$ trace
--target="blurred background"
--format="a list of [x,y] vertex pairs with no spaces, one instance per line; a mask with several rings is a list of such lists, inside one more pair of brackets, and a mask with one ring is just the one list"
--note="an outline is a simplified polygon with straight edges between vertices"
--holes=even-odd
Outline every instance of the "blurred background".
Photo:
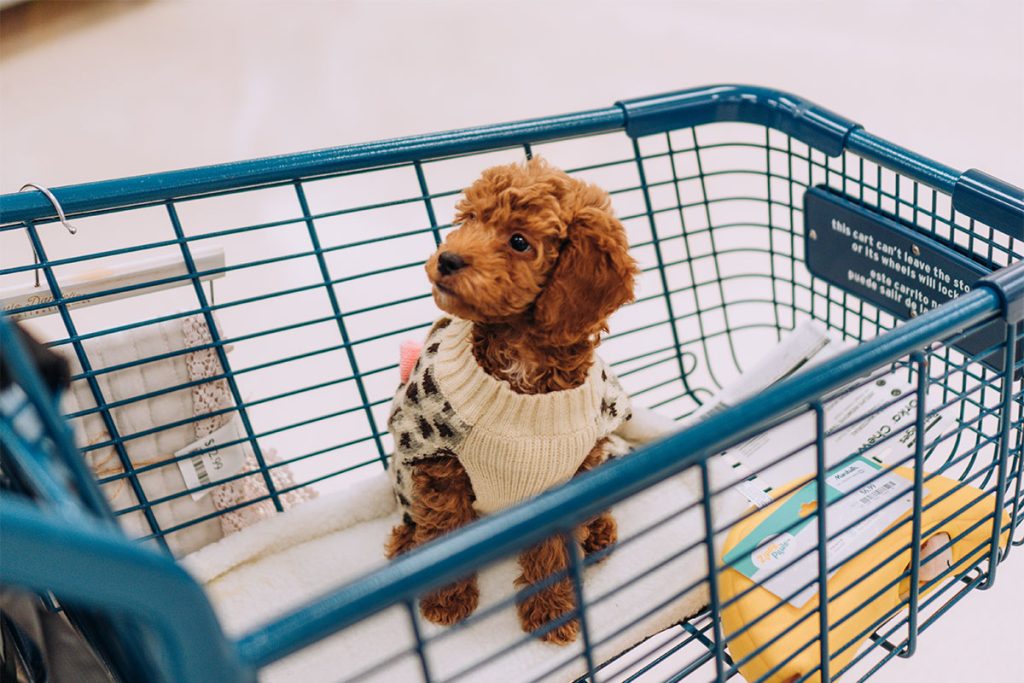
[[[1024,184],[1024,4],[1018,0],[870,0],[860,3],[699,1],[631,2],[402,2],[181,0],[124,2],[2,0],[0,15],[0,193],[15,192],[26,182],[57,186],[607,106],[620,99],[714,83],[752,83],[792,91],[853,119],[871,131],[959,170],[978,168],[1018,185]],[[1012,680],[1021,673],[1016,662],[1024,603],[1024,564],[1010,560],[995,591],[976,594],[930,630],[912,661],[899,660],[876,675],[876,681]],[[0,242],[0,268],[26,262],[30,252],[21,240]],[[250,222],[274,219],[272,203],[248,206]],[[80,238],[103,242],[110,234],[94,228]]]
[[0,80],[2,107],[0,191],[16,191],[27,178],[57,185],[606,106],[619,99],[716,82],[756,83],[791,90],[860,122],[870,130],[956,168],[976,167],[1019,184],[1024,178],[1024,5],[1016,0],[870,0],[858,3],[695,1],[633,2],[388,2],[227,0],[148,2],[77,2],[15,3],[3,11]]

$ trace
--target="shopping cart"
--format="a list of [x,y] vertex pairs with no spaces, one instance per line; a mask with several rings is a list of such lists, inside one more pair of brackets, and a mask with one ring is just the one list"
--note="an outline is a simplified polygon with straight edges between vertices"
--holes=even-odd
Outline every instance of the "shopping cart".
[[[38,593],[67,614],[122,680],[253,681],[261,669],[391,610],[404,610],[411,644],[363,672],[339,662],[336,679],[361,680],[409,657],[424,680],[482,680],[479,666],[533,640],[528,634],[453,676],[444,674],[416,609],[416,596],[577,525],[682,473],[693,474],[705,493],[693,504],[699,532],[675,550],[706,550],[701,584],[707,589],[707,609],[621,656],[604,656],[592,612],[598,599],[579,582],[593,560],[572,553],[571,578],[583,598],[579,648],[549,648],[553,674],[570,659],[592,680],[728,680],[778,643],[762,641],[741,657],[738,638],[785,604],[752,616],[739,630],[720,619],[745,598],[728,593],[723,555],[713,540],[744,521],[714,519],[716,490],[709,464],[720,454],[792,419],[810,418],[804,440],[791,450],[810,449],[809,483],[818,538],[808,553],[817,572],[804,587],[828,597],[804,616],[812,636],[753,678],[781,681],[791,660],[813,658],[794,680],[864,679],[893,658],[913,655],[919,636],[973,590],[992,588],[1000,565],[1022,541],[1021,322],[1024,316],[1024,194],[976,169],[962,173],[878,138],[848,119],[787,93],[747,86],[714,86],[624,101],[605,108],[560,116],[53,189],[0,196],[1,286],[12,292],[0,321],[4,357],[21,397],[0,419],[4,476],[1,582]],[[783,379],[758,394],[526,503],[483,520],[251,628],[229,636],[200,584],[176,562],[192,530],[248,505],[284,510],[286,494],[303,488],[352,491],[387,467],[391,443],[385,427],[400,341],[422,335],[435,315],[420,265],[443,238],[458,194],[484,167],[537,155],[608,190],[643,270],[638,301],[618,314],[601,351],[639,404],[679,420],[699,410],[788,331],[811,319],[855,345],[814,370]],[[828,578],[841,567],[825,540],[835,538],[827,516],[839,502],[826,497],[826,441],[896,403],[837,425],[828,413],[836,397],[894,376],[902,377],[917,399],[899,427],[876,436],[872,448],[912,440],[876,474],[879,481],[897,466],[912,468],[905,540],[885,551],[906,559],[906,569],[881,590],[906,584],[897,603],[882,610],[860,601],[861,634],[840,657],[835,612],[843,599]],[[239,435],[257,465],[233,478],[256,477],[264,494],[182,521],[166,511],[219,484],[206,479],[164,496],[147,491],[145,475],[195,457],[195,450],[140,463],[132,445],[207,418],[206,414],[126,428],[119,410],[215,380],[225,380]],[[946,548],[981,530],[983,537],[928,583],[919,582],[939,474],[984,497],[986,513]],[[104,436],[78,445],[14,335],[11,319],[22,319],[76,363],[74,385],[93,400],[65,417],[98,420]],[[213,351],[217,374],[175,385],[154,381],[130,397],[107,396],[103,378],[198,351]],[[198,345],[115,362],[96,358],[105,343],[188,317],[204,322],[210,338]],[[664,582],[665,600],[695,588]],[[114,465],[97,471],[94,454],[106,449]],[[899,244],[910,266],[884,261]],[[285,488],[272,474],[285,466],[295,479]],[[838,455],[841,465],[864,451],[852,448]],[[960,503],[943,514],[954,519],[970,506]],[[938,415],[953,429],[929,430]],[[875,271],[855,260],[877,257]],[[629,553],[629,537],[614,552]]]

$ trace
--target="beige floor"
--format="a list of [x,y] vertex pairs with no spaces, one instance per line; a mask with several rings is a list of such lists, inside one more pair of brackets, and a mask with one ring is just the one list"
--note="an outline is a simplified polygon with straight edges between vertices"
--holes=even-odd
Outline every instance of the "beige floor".
[[[53,186],[609,105],[616,99],[715,82],[749,82],[790,89],[859,121],[870,130],[959,169],[975,167],[1024,185],[1024,5],[1017,0],[875,1],[857,3],[789,2],[414,2],[210,1],[37,4],[6,10],[0,18],[0,192],[13,192],[28,180]],[[1024,681],[1019,658],[1024,607],[1024,552],[1018,549],[1002,569],[996,591],[976,594],[926,634],[916,658],[885,668],[874,681]]]

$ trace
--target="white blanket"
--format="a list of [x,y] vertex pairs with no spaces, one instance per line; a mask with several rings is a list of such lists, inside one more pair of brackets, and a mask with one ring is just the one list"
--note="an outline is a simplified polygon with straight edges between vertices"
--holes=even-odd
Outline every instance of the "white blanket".
[[[205,585],[228,633],[236,636],[385,564],[383,545],[390,529],[398,520],[396,503],[384,473],[351,490],[310,502],[240,532],[185,558],[185,566]],[[707,603],[704,531],[697,478],[691,473],[671,478],[613,508],[621,544],[604,562],[585,568],[583,589],[588,605],[586,614],[597,661],[605,660],[701,610]],[[494,682],[520,680],[570,681],[586,672],[581,640],[563,648],[524,636],[513,606],[507,606],[486,617],[449,630],[419,619],[424,638],[442,637],[425,647],[432,676],[441,680],[476,665],[518,642],[518,647],[482,664],[461,680]],[[422,679],[407,609],[395,606],[262,671],[262,681],[413,681]],[[482,570],[479,576],[481,599],[476,615],[511,596],[518,568],[514,559],[506,559]],[[646,442],[680,426],[642,410],[628,439],[634,443]],[[730,491],[715,498],[716,528],[745,509],[746,501]],[[640,536],[642,531],[663,519],[668,521]],[[724,479],[713,470],[714,489]]]

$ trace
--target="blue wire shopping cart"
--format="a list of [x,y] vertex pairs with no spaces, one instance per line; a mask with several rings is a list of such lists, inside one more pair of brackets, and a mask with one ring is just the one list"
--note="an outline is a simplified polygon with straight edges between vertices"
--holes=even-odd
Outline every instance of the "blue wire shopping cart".
[[[919,634],[975,588],[988,589],[1019,536],[1023,497],[1020,323],[1024,317],[1024,193],[975,169],[960,173],[872,135],[848,119],[792,95],[753,86],[715,86],[625,101],[606,108],[547,118],[359,145],[0,197],[0,237],[7,252],[0,273],[7,283],[39,277],[40,294],[4,308],[0,340],[19,397],[0,416],[3,473],[0,583],[46,595],[62,608],[123,680],[255,681],[258,670],[395,606],[407,608],[422,678],[434,681],[430,645],[411,606],[419,594],[553,535],[567,535],[577,524],[683,471],[696,472],[706,494],[698,504],[711,579],[707,609],[626,670],[598,658],[588,635],[586,602],[577,609],[585,641],[571,657],[584,663],[590,680],[730,679],[752,659],[736,657],[735,637],[718,618],[736,599],[722,594],[713,536],[726,530],[713,517],[709,459],[801,413],[821,417],[806,438],[819,457],[807,476],[818,483],[820,532],[835,503],[825,498],[825,439],[851,425],[828,426],[823,417],[834,395],[900,371],[920,398],[901,428],[878,436],[872,446],[899,441],[910,426],[920,435],[897,465],[914,467],[907,570],[898,579],[911,587],[896,609],[874,615],[858,650],[839,667],[826,599],[811,618],[821,627],[805,646],[819,664],[795,680],[867,677],[891,658],[913,654]],[[636,401],[679,419],[695,411],[751,361],[758,347],[813,318],[857,347],[671,436],[515,508],[489,517],[237,637],[227,637],[205,591],[173,558],[178,542],[198,526],[247,506],[266,504],[282,511],[284,495],[307,485],[349,484],[387,465],[390,448],[384,414],[395,385],[393,350],[403,335],[420,335],[433,316],[419,266],[449,228],[450,208],[465,184],[488,164],[537,154],[608,189],[645,273],[640,296],[603,347]],[[141,464],[131,452],[135,443],[207,417],[202,414],[133,431],[119,424],[118,410],[215,379],[226,381],[239,431],[257,466],[235,477],[259,476],[266,494],[202,516],[169,522],[164,510],[217,484],[207,480],[154,499],[145,487],[145,474],[191,457],[195,451]],[[151,385],[127,398],[104,395],[104,376],[193,352],[195,347],[103,366],[94,362],[97,343],[189,316],[204,321],[220,373],[191,383]],[[992,502],[985,541],[929,584],[919,587],[928,488],[940,473],[981,490]],[[49,342],[77,362],[74,380],[93,400],[67,418],[94,417],[105,429],[102,441],[79,444],[18,343],[8,318],[31,318],[48,315]],[[64,286],[79,264],[99,266],[153,254],[181,265],[85,292]],[[828,533],[818,533],[814,587],[829,593]],[[224,243],[233,258],[211,265],[199,253],[212,242]],[[91,471],[89,455],[104,449],[116,460],[114,471]],[[952,415],[957,428],[937,436],[926,428],[938,414]],[[110,489],[131,490],[133,503],[111,509]],[[273,471],[291,465],[299,482],[282,488]],[[142,527],[131,539],[117,523],[133,515]],[[69,218],[90,238],[70,237],[60,226]],[[784,662],[756,680],[781,680]],[[579,558],[569,575],[577,583],[588,560]],[[942,397],[938,405],[923,400],[932,388]],[[362,676],[339,666],[338,679]],[[217,297],[207,281],[224,278]]]

